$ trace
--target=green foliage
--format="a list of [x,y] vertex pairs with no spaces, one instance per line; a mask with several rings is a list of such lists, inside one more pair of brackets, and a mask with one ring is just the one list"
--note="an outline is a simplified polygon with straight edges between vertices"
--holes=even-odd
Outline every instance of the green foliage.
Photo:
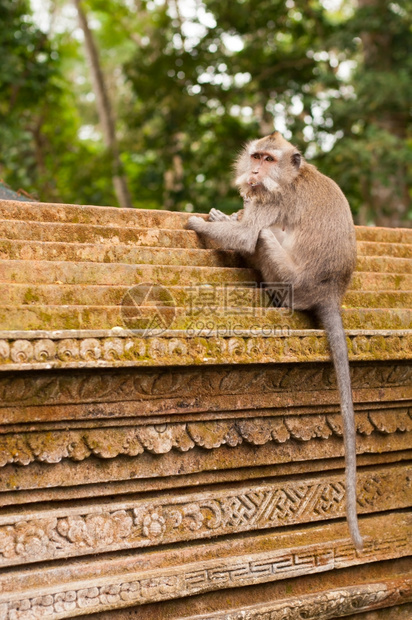
[[[190,28],[199,35],[187,36],[187,31],[164,3],[145,12],[144,43],[125,66],[134,94],[128,114],[129,126],[135,136],[134,146],[140,153],[148,153],[146,162],[151,182],[141,186],[142,176],[137,177],[141,192],[166,205],[170,208],[183,209],[195,205],[197,210],[208,211],[216,202],[224,212],[234,209],[240,202],[231,183],[233,156],[246,140],[275,128],[274,116],[279,108],[285,118],[284,123],[290,126],[298,143],[303,144],[303,116],[292,113],[294,97],[298,96],[310,115],[309,101],[319,81],[320,63],[313,58],[316,52],[322,50],[323,38],[333,29],[320,2],[296,2],[294,9],[285,9],[284,2],[262,1],[257,9],[254,1],[236,2],[208,0],[204,3],[209,19],[194,18]],[[168,173],[172,180],[170,189],[163,189]]]
[[409,0],[400,4],[383,0],[376,0],[374,4],[359,8],[335,35],[335,43],[339,44],[346,56],[356,58],[359,62],[350,77],[350,85],[342,90],[339,97],[332,99],[326,116],[338,138],[331,153],[320,158],[325,162],[325,170],[338,179],[356,213],[364,209],[363,221],[388,225],[406,223],[412,216],[408,191],[412,181],[412,129],[410,107],[412,99],[412,84],[410,78],[412,67],[412,4]]
[[[393,2],[386,0],[343,0],[336,11],[327,10],[321,0],[199,0],[191,15],[187,12],[192,3],[161,0],[136,0],[133,5],[125,0],[83,0],[98,48],[115,115],[122,160],[135,207],[206,211],[215,205],[228,213],[242,204],[231,181],[233,158],[245,141],[278,128],[327,174],[340,183],[360,221],[398,225],[411,216],[407,187],[411,185],[412,144],[410,103],[412,99],[412,0]],[[9,184],[35,193],[43,200],[115,205],[110,159],[103,145],[90,79],[81,44],[73,35],[74,23],[46,35],[34,24],[28,0],[0,0],[0,54],[4,61],[0,66],[0,174]],[[70,0],[51,1],[61,11]]]
[[110,175],[110,166],[103,147],[99,142],[79,140],[78,135],[81,124],[76,98],[70,82],[63,77],[63,70],[70,67],[77,55],[77,48],[65,37],[57,36],[52,42],[33,22],[27,0],[0,0],[0,17],[2,25],[0,32],[0,52],[2,59],[0,66],[0,140],[2,147],[0,154],[0,175],[11,187],[24,189],[39,199],[69,202],[85,202],[99,204],[111,204],[114,200]]
[[0,70],[0,112],[3,116],[12,111],[16,104],[24,105],[23,103],[41,96],[44,87],[47,83],[53,71],[51,50],[46,36],[37,28],[33,24],[27,16],[29,3],[25,0],[0,0],[0,22],[2,26],[0,30],[0,55],[2,60]]

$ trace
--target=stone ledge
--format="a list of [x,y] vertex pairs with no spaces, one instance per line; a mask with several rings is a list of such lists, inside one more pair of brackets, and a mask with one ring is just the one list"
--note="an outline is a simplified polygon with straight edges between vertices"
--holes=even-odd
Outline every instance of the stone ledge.
[[[226,419],[156,424],[136,424],[132,426],[106,426],[102,428],[91,427],[82,429],[33,431],[24,433],[0,434],[0,468],[13,464],[27,466],[34,462],[53,464],[66,460],[78,462],[94,457],[101,459],[113,459],[120,456],[137,457],[145,453],[160,455],[167,454],[173,450],[181,454],[200,447],[206,450],[213,450],[225,445],[233,448],[243,443],[253,446],[262,446],[269,443],[278,444],[310,441],[343,436],[341,413],[258,417],[242,417],[242,412],[238,412],[236,419]],[[402,408],[393,410],[371,410],[356,413],[356,430],[359,436],[388,435],[412,431],[412,409]],[[318,444],[320,456],[323,450]]]
[[[298,312],[292,313],[284,308],[248,308],[236,309],[218,308],[215,315],[194,315],[190,309],[164,307],[160,313],[165,323],[171,321],[168,329],[179,330],[194,330],[222,335],[239,331],[264,330],[266,334],[286,335],[295,330],[314,329],[315,325],[314,319],[308,313]],[[49,332],[62,331],[70,332],[79,331],[99,331],[125,328],[128,323],[120,306],[39,306],[27,305],[14,307],[11,314],[9,306],[0,305],[0,331],[9,333],[15,331],[21,332],[24,339],[24,331],[44,331],[45,321]],[[407,330],[412,328],[412,309],[402,308],[350,308],[346,307],[341,314],[345,330],[363,329],[366,324],[369,330]],[[144,314],[140,325],[147,326],[149,316]],[[140,319],[132,319],[131,324],[137,327]],[[135,311],[131,308],[132,318]],[[145,312],[151,309],[146,307]]]
[[[239,330],[236,335],[216,335],[177,330],[161,332],[158,336],[144,337],[144,331],[137,334],[120,328],[100,331],[75,331],[67,330],[52,332],[37,331],[27,332],[0,332],[0,370],[17,370],[67,368],[103,368],[137,366],[173,366],[229,364],[304,362],[321,362],[330,360],[327,343],[323,330],[296,330],[287,334],[269,335],[263,330]],[[412,330],[348,330],[347,337],[350,361],[402,360],[410,358],[412,351]]]
[[386,608],[412,601],[412,577],[403,576],[399,578],[381,582],[356,586],[349,586],[337,589],[304,596],[292,600],[286,599],[243,607],[239,610],[202,614],[194,616],[184,616],[188,620],[293,620],[301,618],[312,618],[318,620],[346,617],[350,614],[358,614],[364,611],[375,610]]
[[[159,210],[127,209],[108,206],[79,205],[60,203],[50,203],[32,202],[28,204],[10,200],[0,200],[0,219],[9,220],[19,220],[56,223],[74,223],[115,227],[119,226],[124,227],[139,226],[144,227],[182,228],[191,214],[182,212]],[[357,240],[397,243],[412,243],[412,231],[407,228],[389,228],[369,226],[356,226]],[[196,215],[206,217],[203,213]]]
[[[301,620],[305,618],[315,620],[327,620],[344,617],[348,620],[408,620],[412,619],[411,589],[410,576],[407,571],[411,564],[402,560],[390,561],[383,571],[377,569],[377,565],[365,566],[361,576],[356,567],[340,570],[340,586],[331,574],[308,576],[288,579],[287,588],[276,582],[255,588],[252,599],[250,593],[238,589],[196,596],[190,600],[190,605],[183,599],[162,603],[163,618],[170,620]],[[159,604],[155,603],[125,610],[112,611],[84,616],[80,616],[81,620],[129,620],[133,617],[137,617],[141,620],[159,620]],[[293,598],[287,598],[288,592],[293,593]]]
[[[228,535],[340,518],[345,516],[345,482],[342,473],[328,476],[304,477],[287,482],[276,479],[259,482],[228,485],[223,489],[210,487],[203,491],[168,494],[161,494],[156,498],[129,497],[122,501],[97,501],[90,505],[67,504],[56,509],[38,506],[35,511],[20,508],[18,513],[9,512],[0,516],[0,566],[22,565],[27,563],[135,548],[142,548],[193,540],[197,541]],[[405,464],[396,466],[376,467],[371,477],[370,471],[360,471],[358,477],[358,514],[365,514],[406,508],[412,505],[412,487],[408,483],[412,477],[412,465]]]
[[254,585],[368,563],[404,557],[409,554],[412,540],[412,514],[403,512],[393,514],[389,522],[387,516],[361,518],[361,528],[364,533],[365,546],[362,552],[356,551],[349,541],[346,524],[341,523],[319,526],[311,526],[268,534],[230,538],[213,543],[142,552],[137,556],[106,556],[106,560],[77,560],[75,567],[70,571],[68,561],[63,565],[32,567],[30,571],[18,574],[20,591],[15,591],[16,577],[12,570],[4,574],[2,591],[0,595],[0,613],[3,620],[25,619],[42,620],[46,617],[55,620],[141,604],[174,599],[227,588]]

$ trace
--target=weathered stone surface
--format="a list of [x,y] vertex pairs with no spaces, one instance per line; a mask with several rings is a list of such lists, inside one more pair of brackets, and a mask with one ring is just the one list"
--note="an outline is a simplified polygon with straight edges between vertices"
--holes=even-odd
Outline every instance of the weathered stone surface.
[[380,242],[374,241],[358,241],[358,253],[363,256],[379,256],[407,258],[412,258],[412,247],[410,243]]
[[168,248],[130,246],[122,244],[112,245],[107,245],[87,243],[31,241],[27,240],[14,240],[0,239],[0,258],[11,260],[56,261],[91,262],[106,264],[110,263],[160,265],[175,265],[179,267],[187,265],[213,267],[245,267],[244,263],[240,256],[233,252],[208,249]]
[[[187,213],[137,209],[133,210],[107,207],[83,206],[79,205],[38,203],[22,204],[18,201],[2,200],[0,204],[0,219],[5,220],[19,220],[26,221],[74,223],[94,225],[129,227],[134,226],[152,228],[160,227],[168,229],[181,229],[191,214]],[[357,239],[363,241],[387,242],[392,243],[412,243],[412,229],[392,229],[388,228],[357,226]]]
[[[38,506],[35,512],[28,510],[0,515],[0,566],[4,566],[132,548],[139,548],[241,533],[342,517],[345,513],[344,499],[345,495],[344,476],[340,475],[303,479],[288,482],[268,481],[246,485],[228,486],[224,489],[212,489],[194,493],[164,495],[160,498],[129,498],[123,501],[97,502],[91,506],[62,507],[58,510]],[[358,482],[358,514],[405,508],[412,504],[412,465],[375,468],[373,475],[368,472],[361,473]],[[145,440],[150,442],[151,437],[149,429]],[[93,446],[92,432],[87,442]],[[32,448],[36,449],[35,436],[32,440]],[[143,446],[137,442],[136,453]],[[83,454],[78,450],[77,456],[80,460]],[[106,452],[105,457],[111,458],[110,452]]]
[[[171,308],[168,312],[165,306],[162,311],[166,318],[170,312],[170,327],[174,330],[190,330],[190,333],[201,332],[205,335],[235,335],[246,330],[253,334],[260,329],[265,336],[281,334],[288,335],[291,330],[313,329],[315,325],[312,317],[307,313],[297,312],[292,314],[284,309],[268,308],[261,312],[252,307],[244,307],[241,313],[236,313],[235,308],[216,307],[216,312],[205,317],[184,308]],[[3,331],[43,331],[45,320],[51,331],[76,330],[94,330],[98,331],[124,328],[124,310],[119,306],[48,306],[28,304],[14,307],[10,314],[10,306],[0,306],[0,324]],[[410,330],[412,326],[412,310],[408,308],[347,308],[343,310],[343,322],[346,330],[362,329],[367,324],[370,330]],[[70,331],[66,334],[69,338],[74,334]],[[138,326],[139,322],[134,319],[134,326]],[[154,312],[157,308],[145,308]],[[114,333],[107,333],[110,338]]]
[[[284,330],[244,329],[215,334],[213,330],[203,329],[196,330],[170,331],[147,337],[144,332],[121,330],[113,331],[98,331],[89,333],[61,331],[44,333],[30,332],[24,333],[0,332],[0,370],[18,370],[86,367],[109,367],[148,366],[211,365],[229,363],[243,364],[256,363],[320,362],[330,359],[327,342],[323,330],[294,330],[285,334]],[[382,360],[409,360],[412,352],[412,330],[347,330],[349,358],[353,361]]]
[[[194,367],[179,367],[104,369],[97,372],[74,370],[69,373],[63,370],[11,373],[0,373],[0,411],[3,425],[25,423],[38,430],[34,424],[76,422],[83,424],[85,419],[93,426],[124,418],[170,421],[194,419],[240,418],[242,410],[248,415],[259,409],[259,416],[312,413],[312,408],[318,413],[329,413],[337,411],[339,402],[334,373],[330,364],[306,363],[261,366],[257,364],[212,366],[203,368],[201,373]],[[409,408],[412,397],[412,365],[406,362],[382,362],[376,364],[355,363],[350,367],[354,398],[358,411],[365,410]]]
[[[217,541],[209,544],[167,548],[154,552],[142,552],[138,555],[108,556],[103,564],[100,560],[77,560],[73,574],[68,571],[68,564],[35,567],[20,574],[19,591],[15,589],[16,577],[13,571],[8,571],[2,580],[3,589],[0,595],[0,608],[5,619],[27,618],[30,610],[32,618],[68,618],[83,614],[171,599],[229,588],[256,585],[293,577],[323,573],[327,571],[408,556],[410,550],[412,526],[411,514],[395,513],[389,524],[387,517],[367,517],[362,520],[362,528],[365,535],[365,549],[361,552],[355,551],[345,534],[346,525],[341,523],[282,532],[260,536],[247,536],[226,541]],[[35,544],[32,533],[26,542]]]
[[298,618],[315,618],[319,620],[326,620],[344,617],[366,610],[377,609],[395,604],[401,601],[406,602],[412,600],[412,579],[407,578],[400,580],[388,580],[387,582],[357,586],[352,586],[304,596],[291,602],[288,599],[250,606],[238,611],[218,612],[192,616],[192,620],[294,620]]
[[[114,245],[101,244],[67,242],[0,239],[0,259],[17,260],[70,261],[78,262],[113,263],[131,264],[208,266],[213,267],[244,267],[244,261],[233,252],[212,249],[144,247],[119,244]],[[372,254],[361,255],[361,247],[358,254],[358,263],[357,270],[367,273],[373,272],[403,274],[408,274],[412,273],[411,261],[407,258],[400,258],[389,256],[381,256],[374,253],[374,244],[366,250]]]
[[[268,296],[257,288],[257,274],[233,253],[205,246],[195,234],[184,229],[188,214],[0,201],[0,566],[0,620],[25,620],[73,618],[120,619],[137,616],[143,620],[274,619],[361,617],[380,609],[402,620],[411,600],[412,406],[412,231],[357,227],[358,266],[344,304],[343,319],[347,331],[357,429],[358,475],[358,507],[365,550],[354,552],[344,517],[344,470],[342,429],[336,383],[324,335],[309,315],[268,306]],[[147,283],[144,294],[155,285],[159,297],[141,302],[129,289]],[[162,321],[149,329],[145,321],[159,311]]]
[[[130,609],[104,612],[87,616],[91,620],[121,620],[137,617],[141,620],[159,620],[164,617],[170,620],[201,620],[218,612],[234,614],[235,620],[242,620],[242,612],[255,608],[273,605],[280,601],[284,604],[282,620],[297,620],[290,599],[291,594],[297,602],[304,601],[309,605],[305,609],[307,617],[318,618],[322,602],[327,612],[329,596],[334,600],[338,590],[346,591],[355,586],[353,604],[356,600],[360,609],[359,614],[342,616],[354,620],[378,620],[382,618],[394,620],[411,620],[407,615],[393,615],[411,607],[408,601],[408,583],[411,564],[409,559],[387,561],[383,564],[374,563],[356,567],[312,575],[289,579],[285,582],[273,582],[253,587],[253,595],[250,588],[235,588],[195,596],[190,598],[190,604],[184,599],[161,603],[136,606]],[[396,592],[390,593],[380,602],[385,605],[384,610],[388,615],[382,617],[375,605],[375,616],[367,617],[368,612],[364,611],[363,596],[368,596],[369,586],[373,585],[372,592],[378,584],[384,588],[389,583],[396,584]],[[356,591],[362,591],[362,597],[356,596]],[[263,616],[263,620],[270,620],[270,616]],[[328,620],[337,615],[327,615]],[[315,615],[308,615],[312,608]]]
[[25,222],[14,221],[12,227],[9,222],[0,221],[0,237],[7,239],[20,239],[63,242],[67,240],[80,243],[88,243],[93,242],[114,245],[122,243],[147,247],[158,246],[162,247],[193,248],[200,248],[205,247],[194,231],[181,229],[139,228],[80,224],[46,223],[29,221]]

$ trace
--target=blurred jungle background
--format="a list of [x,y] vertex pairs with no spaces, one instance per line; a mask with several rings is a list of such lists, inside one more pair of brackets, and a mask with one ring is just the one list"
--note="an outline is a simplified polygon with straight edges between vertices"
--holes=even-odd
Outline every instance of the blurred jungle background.
[[311,162],[338,182],[350,201],[357,223],[393,226],[411,225],[412,129],[412,0],[131,0],[0,0],[0,178],[14,189],[24,189],[40,201],[205,211],[215,206],[229,213],[242,205],[231,182],[233,160],[245,141],[277,129],[294,142]]

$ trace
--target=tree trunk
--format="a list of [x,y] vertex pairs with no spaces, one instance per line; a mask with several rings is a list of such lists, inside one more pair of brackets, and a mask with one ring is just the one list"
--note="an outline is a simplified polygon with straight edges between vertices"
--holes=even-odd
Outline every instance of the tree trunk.
[[104,140],[106,146],[111,156],[113,173],[113,185],[118,202],[120,207],[132,207],[131,199],[126,178],[123,173],[121,160],[116,137],[115,126],[110,102],[100,62],[97,48],[91,31],[88,24],[87,17],[83,9],[81,0],[73,0],[78,13],[79,24],[84,34],[86,55],[89,63],[91,74],[93,87],[96,98],[97,108],[100,124],[102,128]]

